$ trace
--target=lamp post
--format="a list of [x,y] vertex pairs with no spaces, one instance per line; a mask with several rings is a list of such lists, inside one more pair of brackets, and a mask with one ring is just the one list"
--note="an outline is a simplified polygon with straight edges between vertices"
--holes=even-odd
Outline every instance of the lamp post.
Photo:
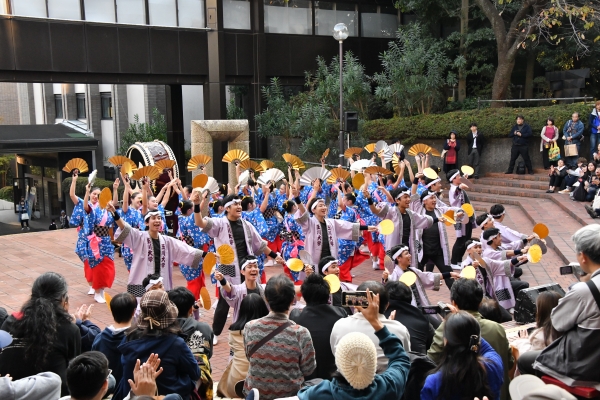
[[333,38],[339,42],[339,72],[340,76],[339,87],[340,92],[339,105],[339,143],[340,155],[339,153],[340,160],[339,164],[343,165],[344,149],[344,137],[343,114],[343,41],[349,36],[348,29],[346,25],[342,23],[339,23],[334,26],[333,31]]

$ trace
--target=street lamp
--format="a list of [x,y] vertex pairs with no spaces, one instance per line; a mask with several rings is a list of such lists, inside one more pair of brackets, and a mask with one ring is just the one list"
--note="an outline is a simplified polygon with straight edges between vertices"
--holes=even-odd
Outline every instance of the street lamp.
[[339,105],[339,143],[340,155],[339,153],[340,160],[339,164],[343,165],[344,149],[344,143],[343,110],[343,42],[349,35],[347,26],[343,23],[339,23],[334,26],[333,31],[333,38],[339,42],[339,72],[340,76],[339,87],[340,92]]

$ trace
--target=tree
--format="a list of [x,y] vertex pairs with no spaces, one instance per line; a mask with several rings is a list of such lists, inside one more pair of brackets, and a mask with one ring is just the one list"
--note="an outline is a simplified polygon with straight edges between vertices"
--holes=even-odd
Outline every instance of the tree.
[[152,117],[150,123],[140,123],[137,113],[134,117],[134,123],[131,123],[126,131],[121,134],[121,138],[117,154],[125,155],[130,146],[138,142],[150,142],[157,139],[166,142],[167,138],[167,128],[165,118],[155,107],[152,112]]
[[247,95],[248,90],[247,86],[229,86],[228,89],[231,97],[226,109],[226,119],[231,120],[243,119],[247,119],[246,113],[242,107],[238,106],[238,100],[240,103],[243,97]]
[[445,53],[443,41],[432,39],[421,24],[415,23],[399,29],[396,40],[389,43],[389,48],[380,57],[382,64],[383,72],[375,74],[373,80],[378,85],[374,92],[377,97],[386,101],[393,110],[395,116],[405,115],[428,114],[432,112],[436,104],[444,99],[443,90],[445,85],[451,85],[456,81],[455,74],[446,71],[450,64],[450,60]]
[[0,187],[5,187],[7,184],[7,177],[8,175],[11,171],[11,164],[15,157],[14,154],[8,154],[10,155],[6,155],[0,156]]

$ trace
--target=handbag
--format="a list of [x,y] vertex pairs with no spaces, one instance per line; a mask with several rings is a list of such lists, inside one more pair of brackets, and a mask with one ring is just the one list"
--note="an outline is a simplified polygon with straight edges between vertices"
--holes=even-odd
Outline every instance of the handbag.
[[21,214],[21,220],[25,221],[30,219],[29,214],[26,212],[25,212]]
[[554,142],[548,151],[548,157],[549,161],[558,161],[560,158],[560,149],[558,145]]
[[567,157],[578,156],[577,144],[568,144],[566,145],[565,146],[565,156]]

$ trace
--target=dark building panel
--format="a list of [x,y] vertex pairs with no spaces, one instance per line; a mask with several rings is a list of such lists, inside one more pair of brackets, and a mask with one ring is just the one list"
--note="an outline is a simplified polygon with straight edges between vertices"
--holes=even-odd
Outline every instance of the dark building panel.
[[120,26],[118,30],[120,73],[136,73],[147,74],[151,72],[150,63],[150,55],[148,42],[149,38],[148,27],[130,27]]
[[304,71],[315,71],[317,64],[316,60],[318,56],[322,57],[329,63],[333,56],[337,55],[339,50],[339,45],[332,37],[324,36],[290,36],[291,75],[298,76],[304,76]]
[[115,73],[119,71],[119,55],[118,32],[118,27],[115,25],[110,26],[106,25],[99,25],[86,23],[86,41],[88,64],[88,71],[96,73],[106,72],[109,73]]
[[[290,35],[285,35],[265,34],[266,44],[266,69],[265,76],[286,76],[290,75],[290,53],[291,51],[289,43]],[[293,49],[293,51],[299,51],[299,49]]]
[[47,71],[52,69],[50,39],[48,23],[46,20],[41,21],[25,20],[13,18],[13,35],[15,47],[15,65],[17,69],[29,71]]
[[[225,75],[232,76],[237,74],[237,42],[236,38],[237,34],[233,33],[224,33],[224,41]],[[252,63],[252,59],[250,59],[250,63]]]
[[181,74],[200,75],[208,75],[208,51],[207,36],[206,32],[186,30],[181,30],[179,33],[179,50],[181,55],[180,59],[181,67]]
[[253,75],[253,56],[254,52],[253,45],[253,39],[251,34],[236,34],[236,53],[237,75],[242,75],[249,76]]
[[150,28],[150,41],[151,63],[151,71],[155,74],[180,74],[179,61],[179,46],[178,31],[156,28]]
[[0,69],[11,70],[15,68],[14,55],[14,49],[12,41],[12,23],[10,19],[0,17]]
[[49,22],[52,56],[52,66],[54,71],[71,72],[86,72],[87,68],[86,52],[85,47],[85,36],[84,25],[81,23],[65,22]]

